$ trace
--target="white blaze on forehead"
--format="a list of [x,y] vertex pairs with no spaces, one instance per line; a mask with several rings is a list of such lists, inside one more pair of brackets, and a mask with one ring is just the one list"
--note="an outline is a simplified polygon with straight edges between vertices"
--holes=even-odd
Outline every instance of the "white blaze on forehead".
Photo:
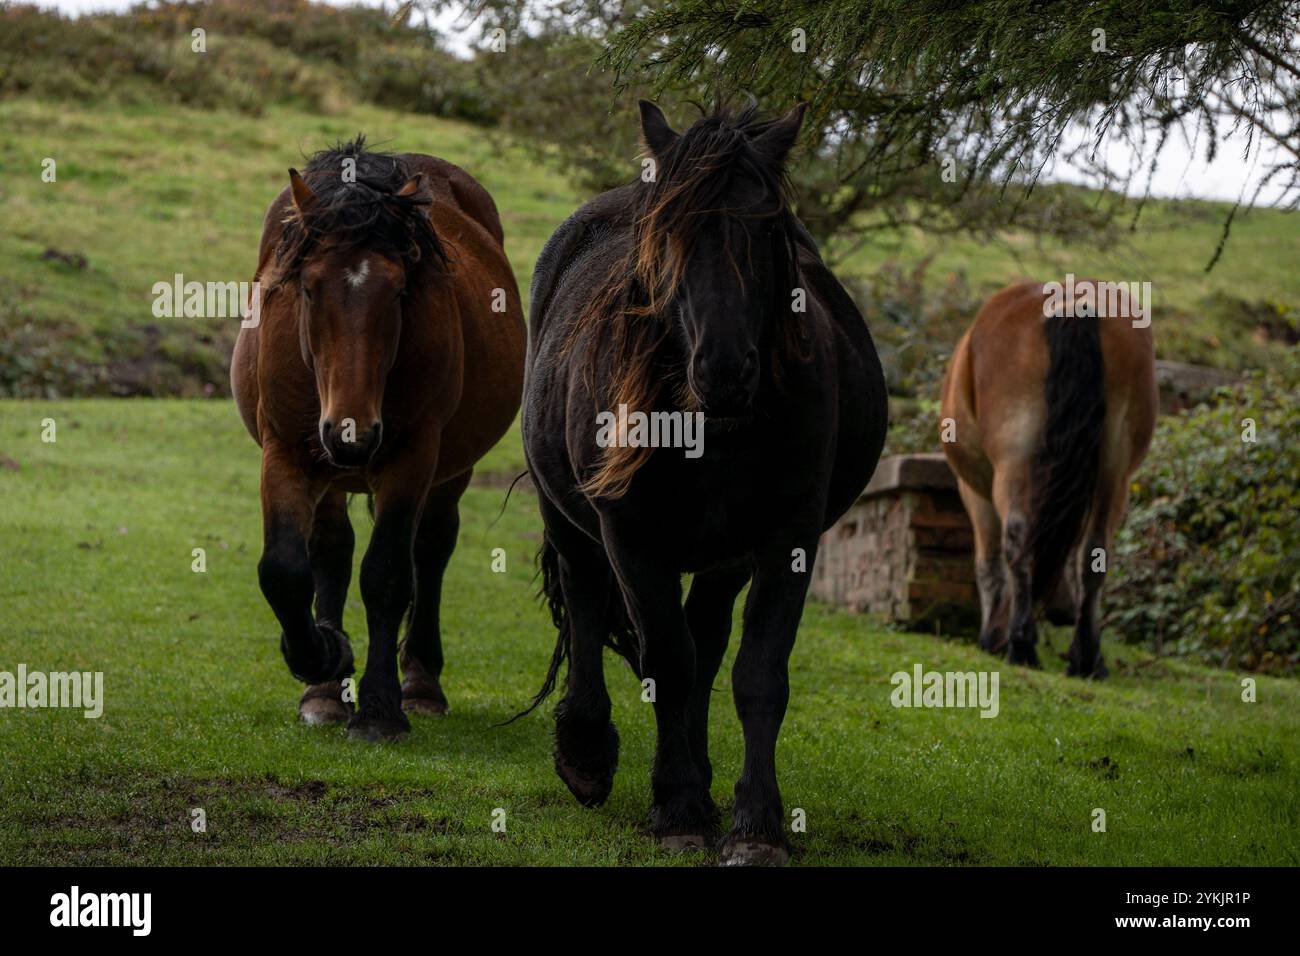
[[344,275],[350,287],[355,289],[360,287],[365,281],[369,273],[369,261],[363,258],[355,268],[345,268]]

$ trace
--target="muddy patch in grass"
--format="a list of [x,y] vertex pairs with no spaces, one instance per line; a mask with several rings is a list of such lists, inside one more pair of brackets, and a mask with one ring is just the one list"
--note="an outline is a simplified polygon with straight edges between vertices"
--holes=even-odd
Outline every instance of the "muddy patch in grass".
[[280,847],[313,844],[332,849],[351,847],[371,839],[384,840],[399,834],[436,837],[464,832],[462,823],[420,809],[428,797],[416,790],[397,790],[378,784],[364,787],[336,786],[320,780],[286,781],[269,774],[261,778],[113,777],[75,784],[72,799],[55,809],[31,804],[16,821],[25,829],[33,856],[52,862],[67,863],[119,858],[123,853],[184,850],[199,858],[218,850],[270,844]]

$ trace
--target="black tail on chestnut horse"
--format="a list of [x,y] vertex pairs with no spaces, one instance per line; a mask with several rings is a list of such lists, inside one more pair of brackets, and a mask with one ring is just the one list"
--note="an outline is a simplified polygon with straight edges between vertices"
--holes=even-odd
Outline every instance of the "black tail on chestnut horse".
[[[599,805],[610,792],[619,748],[602,669],[602,647],[612,645],[628,658],[643,684],[625,691],[651,698],[659,734],[652,776],[651,830],[672,847],[711,842],[719,826],[706,739],[710,691],[729,639],[734,601],[750,581],[741,642],[732,675],[734,699],[744,729],[745,757],[723,853],[729,863],[782,860],[788,851],[775,763],[776,742],[790,692],[787,669],[821,533],[851,504],[874,471],[887,427],[887,398],[879,360],[863,319],[786,201],[784,163],[802,125],[802,105],[776,121],[719,110],[678,135],[652,103],[640,104],[650,176],[592,199],[556,230],[539,257],[531,289],[530,342],[523,422],[525,448],[546,528],[540,563],[558,637],[542,699],[568,661],[565,692],[556,712],[555,769],[584,805]],[[683,604],[682,573],[695,574]]]
[[[428,155],[373,152],[359,139],[317,154],[272,203],[265,219],[256,275],[261,307],[244,323],[232,359],[232,388],[245,425],[262,447],[261,493],[265,544],[258,570],[261,587],[282,628],[280,648],[292,674],[309,686],[299,704],[300,717],[312,723],[350,718],[350,734],[368,739],[397,739],[410,728],[405,711],[444,713],[439,609],[443,574],[456,544],[459,502],[476,462],[506,432],[520,404],[525,343],[522,312],[496,209],[489,194],[462,169]],[[360,570],[370,646],[355,715],[340,682],[353,672],[352,652],[342,624],[354,542],[346,497],[355,491],[374,495],[374,530]],[[402,678],[399,683],[399,626],[409,610],[410,618],[400,650]]]
[[982,608],[981,645],[995,654],[1007,649],[1010,661],[1037,666],[1035,607],[1062,584],[1073,600],[1076,631],[1069,652],[1069,674],[1102,678],[1107,673],[1100,647],[1099,600],[1113,539],[1127,507],[1130,478],[1149,448],[1158,409],[1149,310],[1131,300],[1125,283],[1025,283],[1004,289],[989,300],[958,344],[943,381],[941,433],[953,429],[943,444],[975,531],[977,580]]

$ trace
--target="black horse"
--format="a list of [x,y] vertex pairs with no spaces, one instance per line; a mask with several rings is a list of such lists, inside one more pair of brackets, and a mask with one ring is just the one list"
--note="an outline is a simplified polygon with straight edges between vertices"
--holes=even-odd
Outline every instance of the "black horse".
[[[642,132],[651,162],[642,180],[600,195],[580,208],[550,237],[533,274],[523,422],[525,450],[546,527],[541,553],[543,588],[559,633],[548,676],[534,707],[551,691],[567,658],[567,691],[556,711],[555,769],[582,805],[598,806],[610,793],[619,747],[601,664],[606,643],[629,659],[654,707],[659,738],[652,776],[651,831],[670,847],[709,845],[720,829],[706,747],[710,689],[728,643],[735,599],[750,580],[741,644],[732,674],[735,703],[744,728],[745,758],[722,856],[726,863],[782,862],[788,857],[784,813],[776,779],[775,746],[790,692],[787,669],[820,535],[858,496],[878,462],[887,424],[887,396],[879,360],[865,322],[789,206],[783,165],[802,124],[804,104],[774,122],[720,108],[678,135],[653,103],[641,102]],[[622,405],[623,422],[645,412],[660,436],[688,444],[693,424],[702,422],[702,446],[647,448],[646,427],[608,424]],[[694,575],[683,607],[681,578]]]

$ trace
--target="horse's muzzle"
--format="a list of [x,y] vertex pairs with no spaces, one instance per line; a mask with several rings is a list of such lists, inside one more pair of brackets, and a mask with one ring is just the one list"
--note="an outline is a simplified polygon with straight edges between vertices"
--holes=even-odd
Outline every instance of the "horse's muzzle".
[[328,418],[320,422],[320,441],[329,462],[339,468],[361,468],[370,462],[382,442],[382,422],[376,421],[363,431],[346,423],[341,427]]
[[743,360],[732,363],[706,360],[703,355],[697,354],[693,361],[689,383],[694,396],[705,415],[712,418],[741,418],[750,414],[758,386],[758,368],[757,351],[751,348]]

